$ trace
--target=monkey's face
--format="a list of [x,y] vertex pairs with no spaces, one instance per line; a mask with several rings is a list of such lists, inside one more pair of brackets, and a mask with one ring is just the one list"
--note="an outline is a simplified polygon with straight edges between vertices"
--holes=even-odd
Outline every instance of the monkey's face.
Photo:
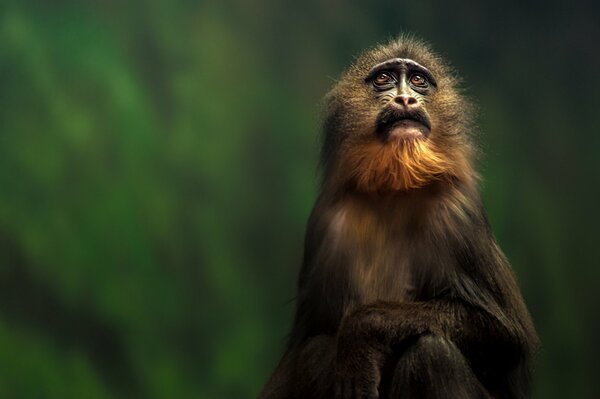
[[372,87],[372,97],[377,100],[379,108],[375,123],[377,133],[384,142],[394,141],[425,140],[431,131],[431,121],[426,105],[430,100],[437,87],[436,81],[431,72],[414,60],[401,58],[394,58],[378,64],[373,67],[365,79],[365,84]]
[[364,55],[349,70],[329,94],[323,153],[328,179],[337,184],[364,192],[379,192],[402,191],[420,188],[436,180],[460,178],[471,175],[470,163],[471,145],[465,134],[469,123],[469,106],[455,88],[456,80],[446,66],[424,44],[411,40],[400,40],[387,46],[378,48]]

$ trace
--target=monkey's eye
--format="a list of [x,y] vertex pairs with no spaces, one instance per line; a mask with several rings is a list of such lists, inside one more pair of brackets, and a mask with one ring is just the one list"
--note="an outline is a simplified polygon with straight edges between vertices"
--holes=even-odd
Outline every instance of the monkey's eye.
[[421,75],[417,74],[413,74],[410,78],[410,83],[416,86],[418,86],[423,87],[428,85],[428,82],[426,78]]
[[374,78],[373,83],[377,86],[382,86],[387,85],[394,82],[393,78],[390,74],[383,72],[381,73],[380,73]]

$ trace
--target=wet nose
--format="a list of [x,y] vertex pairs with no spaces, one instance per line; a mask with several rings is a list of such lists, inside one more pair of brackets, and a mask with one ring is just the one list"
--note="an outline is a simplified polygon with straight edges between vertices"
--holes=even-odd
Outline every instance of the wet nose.
[[417,103],[416,99],[414,97],[404,94],[400,95],[398,95],[394,100],[397,104],[402,105],[406,107],[408,107]]

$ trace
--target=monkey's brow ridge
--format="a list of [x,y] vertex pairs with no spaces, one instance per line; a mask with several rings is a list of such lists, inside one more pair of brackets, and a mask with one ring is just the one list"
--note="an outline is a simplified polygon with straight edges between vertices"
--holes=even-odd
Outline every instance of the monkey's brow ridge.
[[367,80],[373,77],[375,73],[381,70],[398,66],[409,66],[420,71],[424,73],[431,82],[435,85],[436,83],[435,79],[432,73],[427,68],[415,61],[411,59],[405,58],[393,58],[380,63],[373,66],[367,75]]

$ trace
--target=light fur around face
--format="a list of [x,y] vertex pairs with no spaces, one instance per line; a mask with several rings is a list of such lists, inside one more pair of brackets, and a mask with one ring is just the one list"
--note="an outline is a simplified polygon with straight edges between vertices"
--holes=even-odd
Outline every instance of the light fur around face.
[[[468,185],[475,184],[476,174],[471,165],[475,151],[469,136],[471,128],[471,107],[457,87],[458,80],[447,66],[420,41],[404,40],[392,45],[376,48],[357,60],[327,97],[328,116],[325,123],[323,154],[324,176],[324,185],[334,191],[349,189],[364,193],[389,193],[419,189],[439,180],[458,180]],[[376,117],[386,106],[373,92],[372,87],[365,82],[365,77],[374,65],[396,57],[403,57],[414,60],[428,68],[436,76],[437,86],[433,94],[420,104],[432,117],[432,128],[429,136],[386,139],[376,133]],[[388,103],[394,99],[387,98]]]

